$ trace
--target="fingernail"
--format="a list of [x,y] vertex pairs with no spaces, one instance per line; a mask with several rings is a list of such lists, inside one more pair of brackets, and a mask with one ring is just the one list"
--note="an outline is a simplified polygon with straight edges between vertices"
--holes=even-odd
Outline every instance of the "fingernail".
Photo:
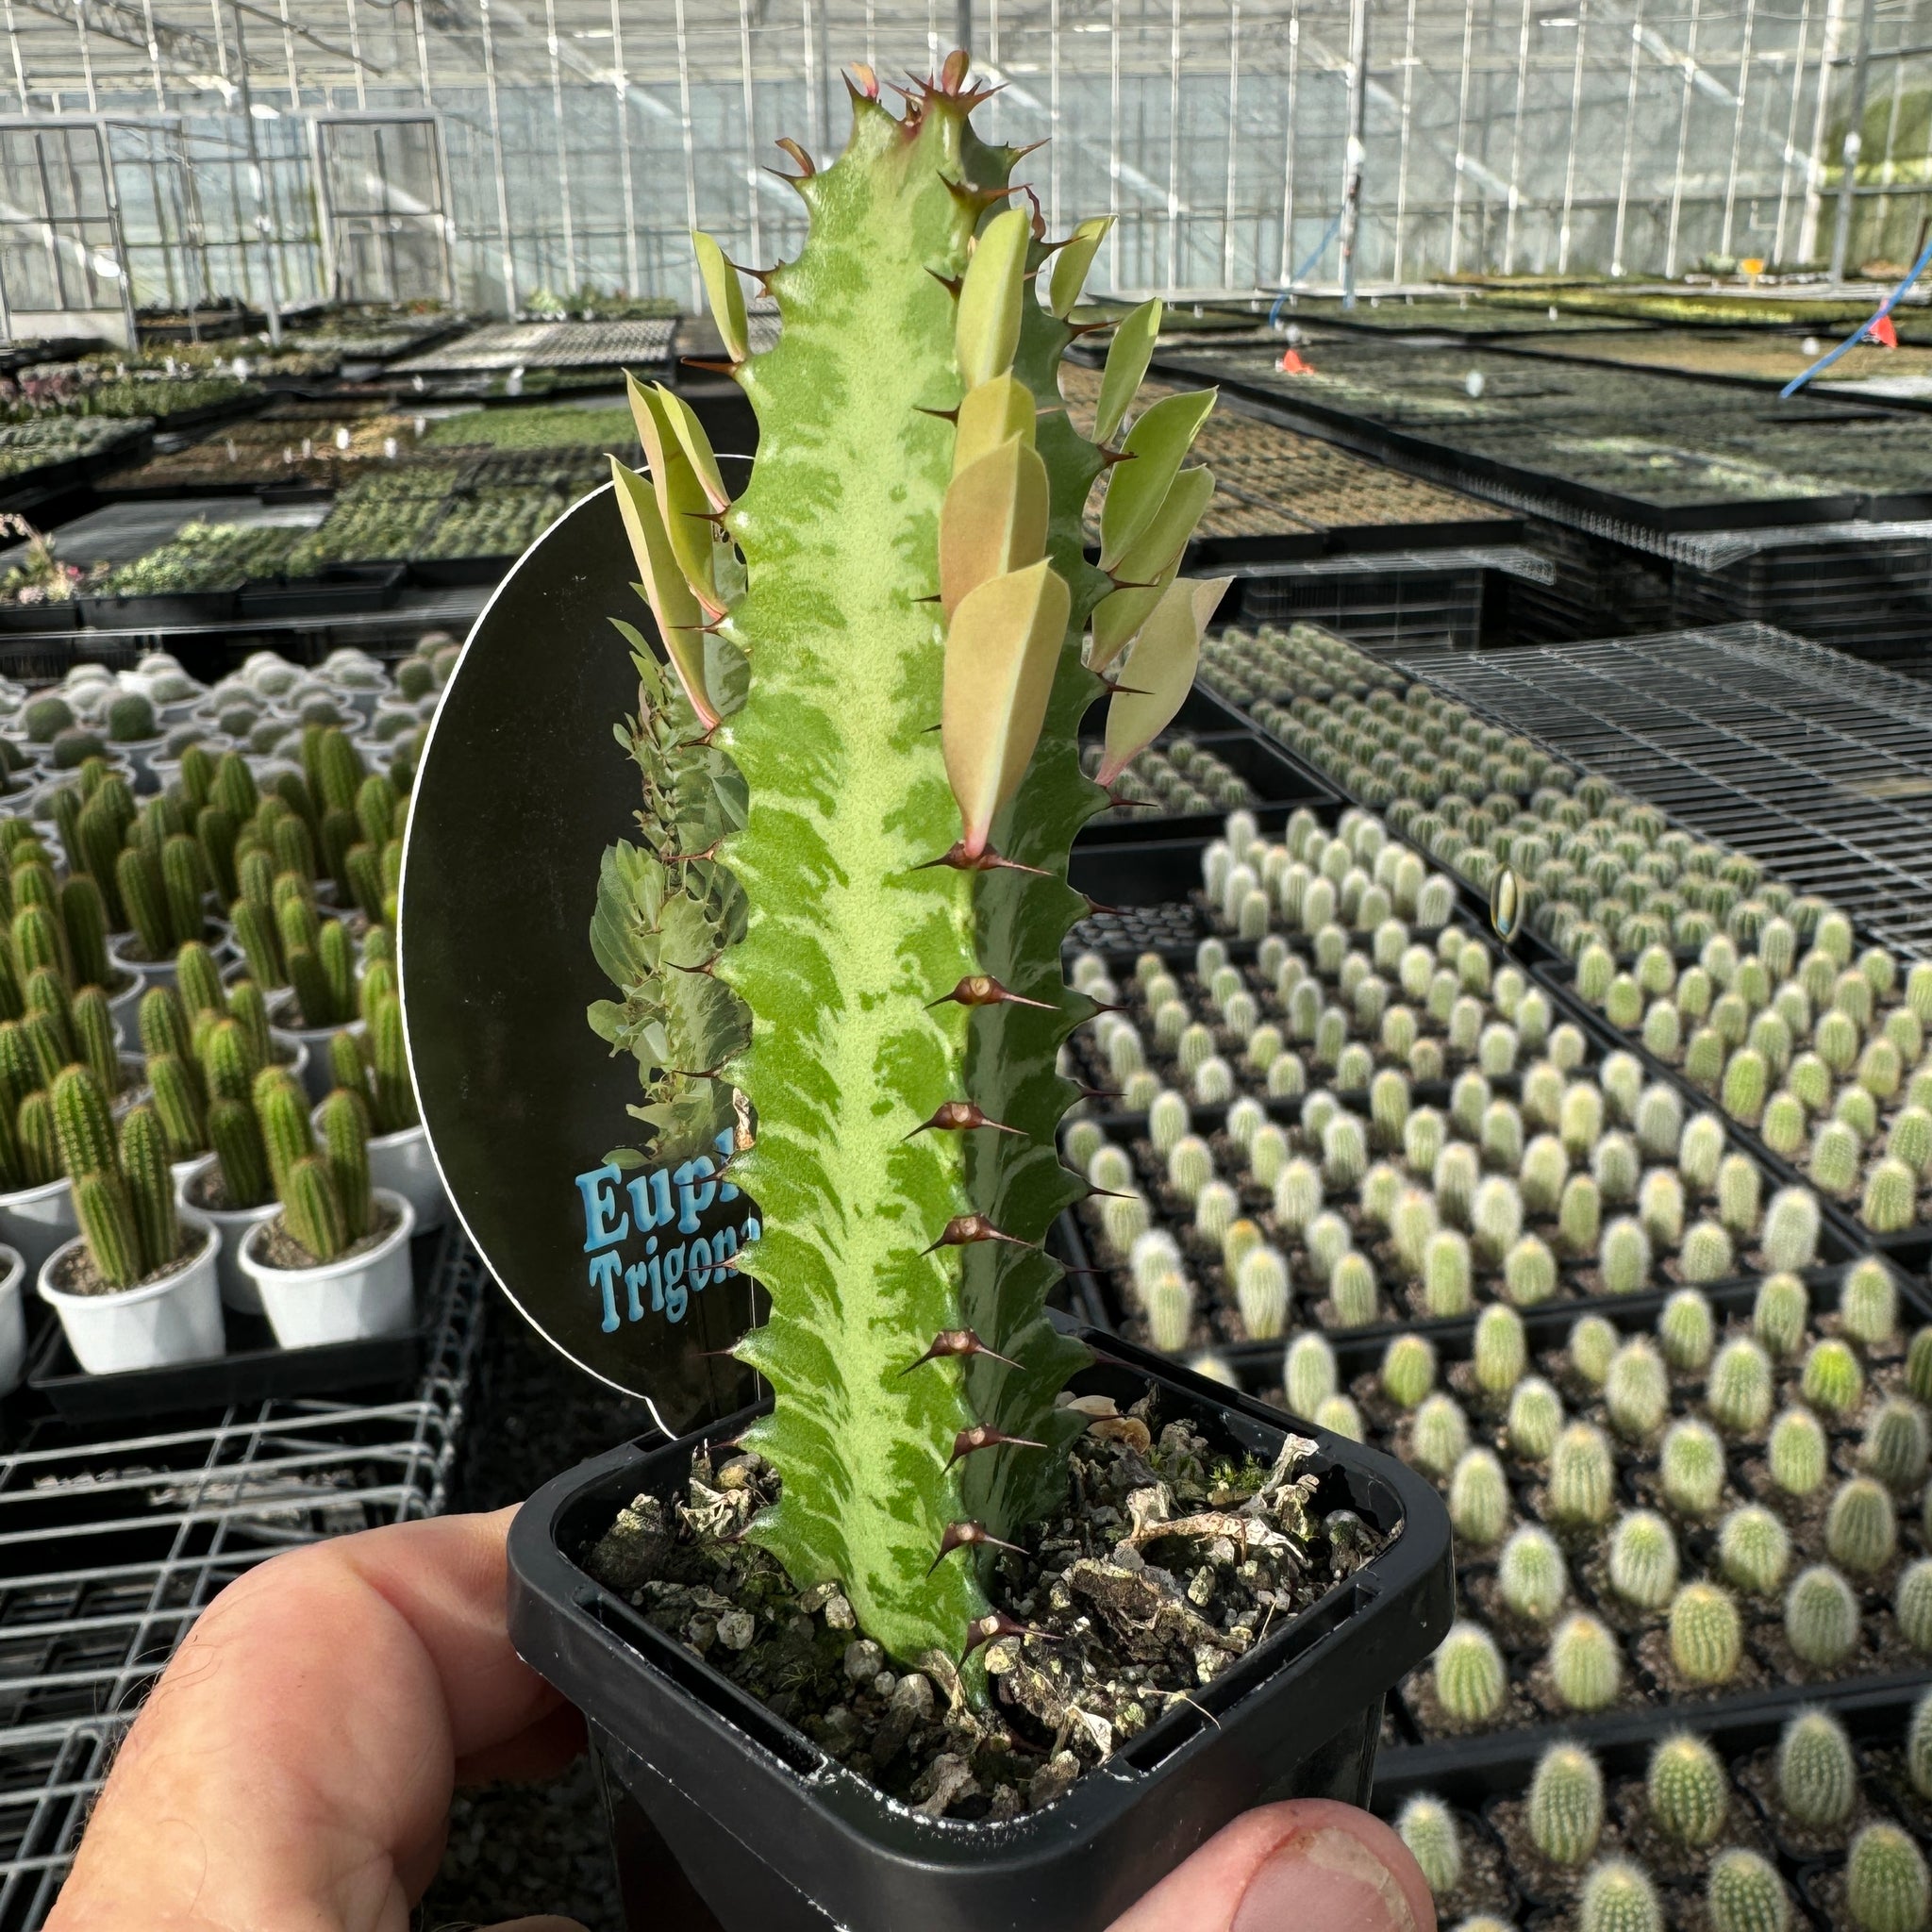
[[1230,1932],[1306,1932],[1306,1928],[1320,1927],[1322,1932],[1415,1932],[1415,1920],[1399,1883],[1379,1858],[1357,1836],[1340,1829],[1322,1828],[1294,1834],[1282,1844],[1250,1882],[1232,1921]]

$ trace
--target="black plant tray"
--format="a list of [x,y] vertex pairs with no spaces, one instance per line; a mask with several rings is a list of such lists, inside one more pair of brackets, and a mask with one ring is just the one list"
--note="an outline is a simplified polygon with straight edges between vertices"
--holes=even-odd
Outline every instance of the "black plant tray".
[[1524,537],[1524,517],[1500,510],[1490,517],[1434,523],[1397,523],[1327,526],[1316,529],[1193,539],[1188,547],[1184,566],[1189,575],[1260,563],[1309,561],[1334,557],[1377,555],[1517,543]]
[[330,565],[321,574],[312,577],[255,579],[243,584],[239,594],[239,614],[244,618],[298,617],[388,609],[395,601],[408,573],[400,564]]
[[411,559],[408,565],[409,577],[419,586],[447,588],[495,584],[506,577],[518,559],[514,555],[506,556]]
[[[585,1711],[603,1776],[629,1926],[695,1932],[822,1932],[832,1924],[861,1932],[1097,1932],[1241,1808],[1291,1794],[1367,1798],[1386,1689],[1439,1641],[1451,1612],[1447,1519],[1430,1486],[1389,1458],[1310,1427],[1322,1452],[1324,1494],[1402,1534],[1363,1570],[1133,1740],[1049,1809],[990,1826],[924,1820],[882,1797],[589,1575],[577,1561],[625,1503],[646,1488],[668,1497],[680,1489],[701,1434],[661,1447],[629,1444],[552,1481],[521,1511],[511,1533],[510,1631],[519,1652]],[[1279,1414],[1108,1338],[1093,1337],[1097,1358],[1074,1386],[1130,1402],[1153,1380],[1168,1403],[1228,1443],[1272,1458],[1283,1435]],[[756,1410],[719,1423],[709,1438],[735,1436]]]
[[65,1420],[81,1425],[117,1424],[148,1417],[307,1396],[385,1395],[403,1393],[416,1386],[432,1337],[421,1290],[426,1263],[418,1262],[418,1323],[404,1334],[298,1349],[280,1348],[266,1319],[223,1309],[228,1347],[221,1357],[108,1375],[91,1375],[79,1369],[58,1322],[51,1324],[31,1357],[25,1383]]
[[[1306,768],[1286,757],[1273,740],[1252,729],[1222,732],[1168,732],[1155,747],[1163,750],[1172,737],[1182,735],[1242,776],[1255,797],[1248,808],[1263,834],[1276,837],[1294,807],[1333,808],[1338,803],[1333,789],[1321,784]],[[1224,810],[1175,815],[1138,808],[1111,820],[1090,823],[1079,835],[1082,847],[1135,842],[1149,839],[1212,838],[1220,835],[1226,814]],[[1124,791],[1131,795],[1134,783],[1131,766],[1121,781]]]
[[85,627],[107,629],[155,627],[208,626],[232,621],[237,612],[239,589],[230,589],[153,595],[84,595],[77,599],[80,620]]
[[80,622],[79,599],[36,605],[0,604],[0,633],[44,633],[76,628]]
[[1669,533],[1853,521],[1867,517],[1918,517],[1926,514],[1925,498],[1916,495],[1867,494],[1847,491],[1814,496],[1759,499],[1738,496],[1689,503],[1660,503],[1607,490],[1431,438],[1306,395],[1292,394],[1219,364],[1199,364],[1182,357],[1156,355],[1153,372],[1196,383],[1208,379],[1233,391],[1251,405],[1291,426],[1311,428],[1346,447],[1390,459],[1398,467],[1432,477],[1446,471],[1546,503],[1560,522],[1574,522],[1579,513]]

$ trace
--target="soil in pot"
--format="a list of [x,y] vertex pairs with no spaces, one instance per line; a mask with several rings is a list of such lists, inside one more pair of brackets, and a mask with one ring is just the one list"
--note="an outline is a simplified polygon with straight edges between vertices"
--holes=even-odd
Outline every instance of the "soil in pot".
[[290,1271],[307,1271],[348,1262],[376,1248],[392,1234],[402,1217],[377,1200],[371,1205],[371,1231],[326,1264],[319,1261],[288,1232],[279,1214],[252,1237],[252,1252],[256,1259],[268,1266]]
[[1349,1510],[1316,1511],[1316,1479],[1291,1467],[1310,1446],[1292,1437],[1277,1467],[1218,1453],[1188,1422],[1162,1424],[1151,1394],[1122,1414],[1108,1397],[1081,1398],[1093,1420],[1071,1456],[1069,1496],[1018,1551],[1001,1554],[992,1569],[991,1606],[1011,1626],[985,1645],[991,1701],[984,1712],[955,1697],[956,1673],[935,1657],[925,1672],[902,1670],[857,1629],[850,1604],[833,1584],[799,1591],[770,1554],[736,1539],[751,1516],[777,1496],[777,1474],[750,1453],[694,1458],[686,1500],[672,1513],[656,1495],[640,1495],[585,1557],[590,1574],[883,1792],[932,1817],[1000,1818],[1048,1804],[1088,1770],[1377,1554],[1385,1540]]
[[210,1237],[202,1228],[182,1226],[175,1254],[165,1266],[151,1272],[127,1289],[111,1283],[101,1274],[85,1243],[76,1244],[53,1266],[48,1276],[51,1286],[62,1292],[86,1297],[110,1296],[147,1287],[179,1271],[182,1266],[200,1254]]

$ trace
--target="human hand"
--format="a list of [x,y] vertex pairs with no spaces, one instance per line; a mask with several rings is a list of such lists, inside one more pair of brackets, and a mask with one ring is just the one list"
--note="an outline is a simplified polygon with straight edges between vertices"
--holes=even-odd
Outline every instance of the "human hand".
[[[582,1719],[514,1655],[505,1625],[507,1511],[388,1526],[278,1557],[227,1588],[199,1619],[128,1734],[45,1932],[407,1932],[411,1907],[438,1871],[455,1784],[482,1778],[542,1776],[562,1769],[583,1746]],[[1435,1932],[1428,1890],[1393,1831],[1367,1814],[1330,1801],[1301,1800],[1247,1813],[1208,1841],[1121,1920],[1111,1932]],[[582,1932],[569,1920],[537,1917],[494,1932]]]

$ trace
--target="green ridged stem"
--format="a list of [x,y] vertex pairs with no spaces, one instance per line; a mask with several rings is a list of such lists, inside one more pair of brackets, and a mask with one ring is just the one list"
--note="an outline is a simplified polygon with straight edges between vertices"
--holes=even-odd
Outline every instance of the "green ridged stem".
[[1646,1771],[1646,1798],[1650,1815],[1669,1839],[1683,1845],[1698,1849],[1714,1843],[1728,1818],[1731,1801],[1729,1779],[1723,1764],[1707,1740],[1681,1731],[1657,1742]]
[[266,998],[258,983],[245,976],[228,987],[228,1010],[249,1038],[251,1049],[258,1066],[266,1066],[273,1058],[272,1029],[269,1023]]
[[1706,1889],[1706,1904],[1712,1932],[1789,1932],[1792,1923],[1788,1892],[1776,1868],[1757,1853],[1744,1848],[1730,1848],[1720,1853],[1711,1867]]
[[1750,1435],[1763,1427],[1770,1418],[1774,1397],[1774,1374],[1770,1356],[1758,1341],[1740,1335],[1723,1344],[1712,1360],[1707,1380],[1706,1404],[1715,1423],[1729,1435]]
[[219,967],[208,946],[198,940],[186,942],[176,952],[176,991],[183,1007],[191,1016],[205,1012],[226,1015],[227,1000]]
[[1526,1830],[1536,1850],[1554,1864],[1574,1870],[1582,1867],[1594,1854],[1602,1835],[1605,1809],[1604,1780],[1596,1760],[1583,1746],[1558,1742],[1545,1749],[1533,1773],[1525,1808]]
[[252,1040],[241,1024],[231,1018],[216,1021],[201,1038],[198,1053],[205,1087],[210,1097],[243,1103],[249,1102],[255,1079],[263,1065],[255,1055]]
[[1850,1740],[1839,1720],[1822,1710],[1802,1711],[1789,1721],[1781,1736],[1774,1763],[1774,1776],[1779,1805],[1796,1823],[1814,1830],[1827,1830],[1841,1825],[1851,1815],[1857,1792],[1857,1772]]
[[222,903],[230,903],[241,894],[236,864],[236,848],[240,823],[233,813],[218,803],[211,803],[198,815],[194,833],[207,872]]
[[150,1057],[146,1065],[147,1079],[153,1094],[153,1105],[161,1124],[171,1158],[178,1160],[208,1151],[206,1114],[191,1064],[172,1054]]
[[56,972],[64,982],[72,983],[72,972],[64,927],[57,914],[44,904],[25,904],[14,912],[9,931],[15,969],[24,977],[42,968]]
[[1659,1459],[1659,1485],[1667,1502],[1679,1515],[1695,1519],[1707,1518],[1717,1509],[1727,1475],[1722,1439],[1706,1424],[1691,1418],[1674,1423],[1663,1439]]
[[1792,1650],[1801,1661],[1817,1669],[1835,1669],[1851,1656],[1858,1641],[1860,1614],[1857,1599],[1843,1577],[1828,1564],[1816,1564],[1800,1573],[1787,1591],[1784,1614],[1785,1633]]
[[120,1093],[123,1082],[117,1029],[105,993],[97,987],[86,987],[75,997],[70,1009],[78,1058],[92,1070],[110,1096]]
[[360,756],[340,726],[325,727],[315,738],[312,758],[305,755],[312,789],[319,796],[325,812],[332,809],[354,810],[365,774]]
[[1881,1403],[1867,1422],[1860,1451],[1860,1460],[1867,1471],[1895,1494],[1912,1497],[1924,1487],[1932,1455],[1932,1431],[1924,1409],[1917,1401],[1895,1396]]
[[66,1067],[49,1086],[63,1169],[75,1180],[85,1174],[114,1173],[117,1167],[116,1146],[108,1095],[93,1073],[77,1065]]
[[59,1178],[62,1172],[51,1097],[42,1091],[28,1093],[21,1102],[16,1116],[17,1135],[25,1185],[30,1188],[47,1185]]
[[76,873],[60,885],[59,908],[72,979],[75,985],[108,986],[114,975],[107,945],[108,913],[97,883],[87,873]]
[[284,1200],[287,1175],[298,1160],[316,1153],[304,1090],[282,1068],[269,1067],[257,1076],[251,1099],[261,1129],[274,1189]]
[[159,862],[152,853],[137,845],[123,849],[116,861],[115,875],[119,895],[145,958],[158,961],[172,958],[175,941]]
[[1619,1519],[1608,1539],[1607,1567],[1611,1587],[1624,1602],[1642,1610],[1659,1610],[1670,1601],[1676,1585],[1679,1562],[1674,1532],[1666,1519],[1652,1510],[1632,1510]]
[[357,791],[354,807],[361,837],[376,853],[399,833],[400,802],[393,784],[386,775],[375,774],[365,778]]
[[277,1191],[283,1207],[282,1219],[291,1239],[320,1266],[338,1258],[349,1243],[343,1208],[325,1160],[314,1155],[303,1155],[291,1164]]
[[1507,1674],[1502,1657],[1490,1634],[1481,1624],[1464,1620],[1453,1625],[1436,1653],[1432,1668],[1432,1683],[1441,1709],[1456,1724],[1477,1726],[1493,1718],[1503,1707],[1507,1688]]
[[80,846],[83,867],[93,878],[103,899],[110,929],[117,932],[127,929],[127,917],[118,884],[117,862],[123,849],[125,826],[107,803],[97,800],[79,811],[75,834]]
[[1767,1597],[1781,1587],[1790,1562],[1790,1538],[1782,1522],[1771,1511],[1759,1505],[1746,1505],[1730,1511],[1720,1527],[1717,1562],[1727,1582],[1739,1591]]
[[217,1097],[209,1108],[208,1133],[220,1169],[225,1200],[231,1208],[263,1206],[274,1195],[264,1141],[252,1106],[243,1101]]
[[23,1024],[25,1037],[31,1050],[37,1068],[35,1086],[50,1087],[62,1069],[73,1063],[75,1058],[70,1031],[64,1029],[57,1014],[50,1010],[29,1012]]
[[169,957],[184,942],[200,938],[205,924],[204,899],[207,882],[198,844],[184,833],[171,836],[162,846],[159,868],[170,936]]
[[333,1087],[347,1090],[367,1102],[368,1066],[360,1042],[355,1034],[346,1028],[329,1037],[327,1048]]
[[1716,1685],[1729,1682],[1737,1674],[1742,1652],[1742,1624],[1735,1602],[1728,1592],[1713,1583],[1694,1582],[1682,1586],[1672,1600],[1669,1618],[1669,1644],[1673,1663],[1683,1677],[1697,1685]]
[[192,1033],[179,997],[173,986],[159,985],[151,987],[142,997],[138,1009],[139,1035],[144,1055],[171,1054],[185,1061],[192,1052]]
[[1920,1696],[1913,1709],[1906,1739],[1906,1763],[1912,1787],[1923,1798],[1932,1798],[1932,1690]]
[[30,1186],[25,1162],[19,1141],[17,1116],[11,1111],[0,1106],[0,1192],[10,1193]]
[[1770,1275],[1761,1283],[1754,1303],[1753,1334],[1776,1360],[1792,1358],[1802,1344],[1810,1315],[1808,1293],[1803,1281],[1794,1273],[1781,1272]]
[[231,906],[231,917],[236,941],[241,946],[250,975],[261,986],[278,989],[288,983],[274,918],[257,902],[242,896]]
[[1901,1637],[1910,1648],[1922,1656],[1932,1655],[1932,1557],[1921,1557],[1901,1572],[1894,1592],[1894,1615]]
[[138,1284],[143,1274],[138,1228],[127,1191],[117,1171],[86,1174],[74,1181],[74,1199],[76,1220],[96,1271],[114,1289],[128,1289]]
[[1833,1561],[1855,1575],[1871,1576],[1888,1565],[1897,1549],[1897,1514],[1890,1491],[1874,1478],[1862,1476],[1844,1481],[1834,1495],[1826,1518],[1826,1549]]
[[357,841],[358,828],[353,811],[345,808],[331,808],[324,813],[321,831],[322,860],[325,871],[341,891],[347,892],[349,886],[347,868],[348,852]]
[[1896,1824],[1881,1821],[1865,1825],[1853,1840],[1847,1858],[1845,1894],[1857,1932],[1924,1932],[1932,1910],[1932,1883],[1924,1855],[1912,1838]]
[[42,1085],[39,1064],[25,1028],[19,1022],[0,1022],[0,1105],[15,1111],[28,1094]]
[[341,1212],[342,1224],[348,1245],[361,1240],[370,1230],[372,1207],[367,1152],[368,1124],[361,1101],[351,1091],[337,1089],[323,1102],[317,1123],[323,1153]]
[[292,874],[312,883],[317,875],[316,841],[305,818],[291,812],[277,819],[275,824],[271,848],[277,875]]
[[143,1275],[165,1268],[174,1261],[181,1243],[169,1154],[163,1130],[153,1107],[142,1102],[131,1108],[121,1124],[118,1158],[138,1235]]
[[228,812],[238,824],[252,817],[260,800],[247,759],[240,752],[231,751],[223,755],[219,762],[211,796],[211,806]]
[[356,907],[372,922],[378,922],[384,917],[385,894],[379,856],[376,847],[369,842],[350,845],[344,855],[342,874]]
[[1503,1602],[1518,1618],[1536,1624],[1549,1624],[1569,1595],[1568,1572],[1560,1549],[1547,1532],[1528,1524],[1513,1532],[1500,1553],[1497,1569],[1497,1591]]
[[238,836],[236,865],[239,896],[273,917],[276,902],[275,891],[277,873],[273,856],[258,835]]
[[25,1011],[24,995],[7,947],[0,945],[0,1023],[17,1021]]
[[217,768],[215,759],[203,744],[192,743],[184,749],[179,763],[178,779],[181,794],[191,820],[196,820],[209,801]]

